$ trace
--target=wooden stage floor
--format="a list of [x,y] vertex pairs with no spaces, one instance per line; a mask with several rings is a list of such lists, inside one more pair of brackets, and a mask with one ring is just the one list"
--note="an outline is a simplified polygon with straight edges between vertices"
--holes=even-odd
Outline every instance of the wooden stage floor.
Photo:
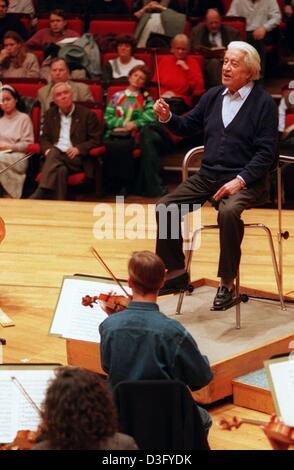
[[[1,245],[0,306],[14,321],[16,326],[8,328],[0,328],[0,337],[6,338],[7,344],[4,348],[4,362],[57,362],[66,363],[65,342],[61,339],[47,335],[63,276],[78,273],[84,273],[92,275],[106,275],[103,269],[90,252],[91,245],[96,248],[118,277],[127,277],[127,261],[132,251],[144,249],[154,250],[155,242],[155,222],[153,206],[138,207],[126,201],[124,214],[121,205],[117,211],[115,204],[80,202],[66,202],[0,199],[0,216],[4,219],[6,226],[6,236]],[[241,285],[271,292],[276,292],[270,256],[265,235],[253,230],[244,236],[241,270]],[[205,278],[216,279],[218,251],[217,231],[203,234],[201,246],[193,258],[192,269],[192,279]],[[283,211],[283,229],[290,231],[290,238],[284,242],[284,293],[294,296],[293,268],[294,264],[294,222],[293,211]],[[244,213],[244,221],[249,222],[261,222],[269,226],[276,235],[278,230],[277,211],[272,209],[253,209]],[[113,229],[116,239],[97,240],[94,236],[93,230],[103,216],[108,231]],[[137,216],[137,236],[142,238],[126,239],[124,231],[126,222],[130,228],[133,216]],[[216,211],[208,206],[201,211],[202,223],[216,223]],[[146,225],[148,219],[148,234]]]

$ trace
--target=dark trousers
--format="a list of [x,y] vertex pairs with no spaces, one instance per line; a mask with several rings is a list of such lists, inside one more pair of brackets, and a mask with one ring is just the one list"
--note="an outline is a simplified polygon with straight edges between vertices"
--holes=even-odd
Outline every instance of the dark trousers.
[[40,183],[40,188],[52,190],[55,194],[55,199],[62,200],[66,199],[67,193],[67,180],[68,174],[83,171],[82,157],[78,156],[71,160],[66,154],[55,147],[54,146],[46,156],[44,162],[42,169],[42,175]]
[[163,126],[160,123],[155,122],[144,125],[141,129],[140,134],[140,139],[141,155],[139,165],[139,174],[134,187],[135,194],[139,194],[148,197],[158,197],[163,194],[163,189],[164,191],[162,180],[160,174],[160,155],[170,150],[171,148],[171,144],[168,136]]
[[[156,208],[156,216],[158,228],[156,248],[156,252],[164,262],[168,270],[173,270],[185,268],[185,259],[183,251],[183,240],[181,230],[181,222],[180,211],[189,213],[194,210],[193,204],[203,205],[225,182],[213,180],[196,173],[183,183],[173,192],[160,199]],[[241,214],[243,210],[257,205],[265,200],[265,193],[267,192],[264,181],[257,183],[249,188],[245,188],[234,195],[224,198],[219,202],[217,221],[219,225],[220,255],[219,259],[218,276],[231,279],[235,278],[238,270],[241,254],[241,244],[244,233],[244,225],[241,219]]]

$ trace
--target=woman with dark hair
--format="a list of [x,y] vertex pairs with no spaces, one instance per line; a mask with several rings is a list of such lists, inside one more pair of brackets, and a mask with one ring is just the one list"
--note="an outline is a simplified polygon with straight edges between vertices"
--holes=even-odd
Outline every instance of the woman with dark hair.
[[0,77],[25,78],[38,78],[40,73],[40,68],[36,55],[27,51],[22,38],[16,31],[9,31],[5,33],[3,40],[3,47],[0,52]]
[[127,78],[130,71],[137,65],[144,65],[144,61],[134,58],[133,55],[136,43],[134,38],[129,35],[121,35],[116,38],[117,57],[108,61],[104,66],[103,75],[103,81],[107,82],[113,79]]
[[111,395],[97,373],[77,367],[63,367],[56,370],[56,377],[49,386],[42,407],[42,420],[41,424],[42,434],[33,450],[138,450],[137,446],[132,437],[117,432],[118,426],[116,412]]
[[104,117],[106,125],[105,142],[107,150],[104,161],[104,170],[105,184],[107,191],[111,193],[127,195],[129,192],[133,192],[133,188],[136,178],[136,160],[133,156],[134,147],[140,145],[139,138],[142,128],[147,124],[155,121],[155,115],[153,109],[154,101],[145,87],[150,75],[149,69],[144,65],[136,65],[129,73],[128,80],[129,84],[127,88],[117,92],[112,96],[106,108]]
[[[26,148],[29,144],[34,142],[33,125],[29,116],[23,112],[21,112],[22,108],[20,97],[15,89],[9,85],[3,85],[1,89],[2,100],[0,106],[1,110],[0,115],[0,171],[5,169],[10,165],[19,160],[25,153]],[[28,161],[27,160],[18,163],[0,175],[0,192],[5,195],[12,198],[20,198],[22,194],[23,186],[25,180]]]

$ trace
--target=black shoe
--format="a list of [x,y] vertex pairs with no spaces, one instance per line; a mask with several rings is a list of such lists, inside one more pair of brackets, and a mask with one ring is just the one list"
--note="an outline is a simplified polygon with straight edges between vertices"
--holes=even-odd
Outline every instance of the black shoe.
[[179,292],[182,290],[188,290],[189,288],[189,276],[187,272],[186,272],[181,275],[166,281],[164,285],[160,290],[158,295],[160,296]]
[[30,199],[53,199],[53,191],[49,189],[40,188],[38,187],[31,195],[29,198]]
[[213,304],[213,308],[218,310],[225,309],[225,308],[230,306],[234,301],[235,297],[235,286],[230,289],[229,289],[225,286],[220,286],[217,291],[217,293],[214,299]]

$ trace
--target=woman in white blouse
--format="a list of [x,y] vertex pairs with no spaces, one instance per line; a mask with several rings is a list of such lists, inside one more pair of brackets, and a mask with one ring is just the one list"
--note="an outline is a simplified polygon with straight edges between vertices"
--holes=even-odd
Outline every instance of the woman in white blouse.
[[[3,85],[1,90],[0,119],[0,173],[5,169],[25,155],[26,147],[34,141],[33,126],[31,119],[28,115],[20,111],[21,105],[20,97],[14,88],[9,85]],[[7,196],[13,198],[21,198],[28,162],[27,160],[16,164],[0,175],[0,187],[1,195]]]

